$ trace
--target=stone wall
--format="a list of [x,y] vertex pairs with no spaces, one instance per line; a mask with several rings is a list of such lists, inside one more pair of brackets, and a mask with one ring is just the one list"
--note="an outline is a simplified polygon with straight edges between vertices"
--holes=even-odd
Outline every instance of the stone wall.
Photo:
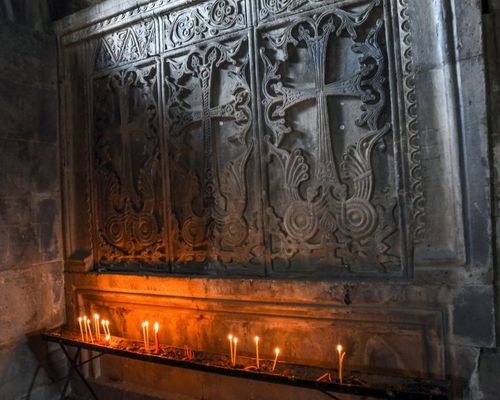
[[[258,332],[271,344],[284,343],[284,359],[301,363],[331,365],[337,340],[347,343],[350,368],[409,376],[445,378],[451,382],[453,398],[480,399],[487,391],[481,381],[493,358],[496,342],[494,266],[492,242],[486,77],[481,1],[325,0],[288,2],[250,1],[109,1],[58,23],[63,156],[66,289],[68,323],[75,328],[78,315],[96,312],[111,319],[114,334],[139,339],[142,319],[159,320],[166,343],[212,351],[224,351],[227,332],[240,334],[242,352],[250,352],[248,339]],[[193,399],[220,399],[220,381],[206,374],[195,384],[200,375],[172,369],[160,369],[111,359],[95,364],[90,372],[106,391],[122,387],[137,393]],[[358,159],[366,147],[373,169],[362,163],[341,179],[368,180],[371,195],[338,205],[314,203],[326,185],[319,161]],[[372,131],[380,130],[379,121],[390,122],[392,128],[375,147],[360,130],[359,83],[351,74],[364,64],[349,52],[355,48],[369,64],[362,87],[379,88],[362,100]],[[248,182],[248,198],[229,198],[242,193],[233,181],[223,185],[228,202],[212,198],[213,158],[219,157],[229,174],[243,170],[246,151],[251,153],[247,174],[237,175]],[[328,54],[326,65],[305,63],[307,39],[319,41],[335,31],[322,16],[334,14],[340,44]],[[332,77],[345,77],[318,91],[350,97],[337,102],[312,99],[309,85],[298,91],[305,79],[310,85],[307,64]],[[207,230],[203,207],[230,206],[237,210],[243,202],[243,212]],[[218,71],[227,71],[206,87],[195,68],[208,68],[218,50],[228,49]],[[224,101],[250,91],[251,101],[236,104],[253,112],[225,115]],[[247,383],[241,398],[263,398],[267,388]],[[261,246],[247,247],[247,239],[257,232],[269,235]],[[228,398],[242,385],[226,378]],[[249,142],[236,135],[250,121]],[[284,391],[267,391],[266,399],[283,398]],[[338,180],[333,185],[338,201],[345,194]],[[364,253],[368,262],[342,263]],[[386,98],[383,115],[372,99]],[[222,137],[226,142],[201,143],[201,138]],[[292,126],[300,134],[281,142]],[[368,71],[380,70],[385,79],[377,81]],[[258,250],[267,254],[262,260],[249,260]],[[321,126],[319,115],[327,109],[328,122]],[[379,41],[375,32],[385,26],[384,41]],[[317,167],[309,176],[304,159]],[[219,104],[201,103],[201,98],[220,100]],[[331,155],[330,138],[340,153]],[[307,186],[312,175],[322,184]],[[379,46],[387,53],[373,60]],[[293,31],[306,19],[308,27]],[[314,132],[323,140],[315,147]],[[352,225],[341,227],[350,214]],[[320,242],[314,234],[327,231]],[[291,389],[284,397],[300,396]],[[246,255],[241,260],[232,245]],[[166,276],[144,276],[144,271]],[[293,262],[275,262],[280,256]],[[280,176],[280,162],[287,166]],[[110,270],[129,273],[104,274]],[[313,154],[323,145],[327,150]]]
[[8,400],[21,399],[52,399],[59,394],[51,384],[63,366],[61,354],[53,348],[37,342],[30,335],[40,330],[57,326],[64,322],[64,285],[61,246],[61,232],[57,121],[56,62],[55,38],[46,31],[50,21],[43,2],[0,2],[0,240],[0,398]]
[[[489,95],[489,118],[491,155],[493,163],[492,174],[493,196],[493,222],[496,229],[495,245],[496,249],[495,267],[495,278],[497,290],[496,303],[497,327],[497,344],[500,332],[498,323],[500,319],[500,306],[498,292],[499,283],[500,249],[500,132],[500,25],[499,21],[500,15],[500,4],[497,0],[483,1],[485,30],[485,44],[488,73]],[[476,384],[479,392],[483,395],[482,399],[496,399],[500,390],[500,383],[497,378],[500,367],[500,351],[497,347],[493,349],[484,349],[478,361]]]

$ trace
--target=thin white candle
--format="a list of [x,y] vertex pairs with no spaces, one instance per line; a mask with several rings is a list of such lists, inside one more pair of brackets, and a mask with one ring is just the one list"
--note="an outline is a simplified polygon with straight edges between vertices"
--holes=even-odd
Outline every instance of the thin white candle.
[[146,350],[146,337],[145,326],[145,322],[142,322],[142,327],[143,339],[144,347]]
[[94,342],[91,328],[91,320],[89,319],[87,319],[88,331],[91,343],[93,343]]
[[343,348],[341,344],[337,345],[338,359],[338,371],[339,381],[341,385],[343,382],[343,360],[345,356],[346,352],[342,350],[344,349]]
[[275,357],[272,369],[272,371],[274,371],[276,366],[278,357],[280,352],[280,349],[279,348],[275,348]]
[[259,337],[257,336],[255,336],[256,351],[256,367],[259,368]]
[[149,322],[147,321],[145,322],[146,338],[146,351],[149,351]]
[[237,345],[238,341],[237,337],[234,337],[233,340],[234,347],[233,348],[233,366],[234,368],[236,364],[237,352]]
[[89,341],[88,334],[87,317],[85,315],[83,318],[84,329],[85,331],[85,341]]
[[79,325],[81,336],[82,341],[86,340],[84,338],[84,337],[82,325],[82,319],[80,316],[78,319]]
[[96,340],[100,340],[100,326],[99,321],[100,317],[97,313],[95,314],[94,315],[94,320],[95,328]]
[[233,336],[234,335],[230,334],[229,333],[228,338],[230,345],[230,352],[231,364],[233,364]]

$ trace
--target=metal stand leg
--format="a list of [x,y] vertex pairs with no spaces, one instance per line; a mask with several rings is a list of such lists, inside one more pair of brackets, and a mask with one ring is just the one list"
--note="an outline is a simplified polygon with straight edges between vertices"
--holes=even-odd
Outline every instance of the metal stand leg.
[[71,366],[70,370],[66,379],[62,393],[60,399],[64,400],[67,389],[68,389],[69,383],[75,371],[83,382],[92,396],[95,400],[99,400],[96,394],[84,376],[78,368],[87,362],[81,363],[76,363],[80,356],[81,350],[79,347],[76,353],[74,358],[72,358],[62,343],[59,343],[61,348],[69,362]]

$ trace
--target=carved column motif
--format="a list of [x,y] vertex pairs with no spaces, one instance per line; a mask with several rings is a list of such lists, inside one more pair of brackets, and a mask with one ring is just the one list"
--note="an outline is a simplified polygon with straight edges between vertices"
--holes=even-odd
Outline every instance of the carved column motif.
[[164,228],[162,183],[161,176],[161,149],[159,133],[158,108],[158,67],[154,64],[115,71],[109,74],[94,80],[94,188],[94,207],[96,211],[97,221],[95,242],[98,262],[103,265],[119,264],[122,268],[137,265],[163,263],[167,260],[163,240]]

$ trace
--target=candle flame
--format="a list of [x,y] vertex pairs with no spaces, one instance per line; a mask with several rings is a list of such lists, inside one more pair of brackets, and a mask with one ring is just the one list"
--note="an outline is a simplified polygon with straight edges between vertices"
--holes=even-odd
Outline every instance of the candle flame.
[[82,320],[81,316],[80,318],[79,316],[78,321],[81,322]]
[[233,336],[234,335],[230,334],[229,333],[228,338],[231,342],[233,338]]
[[159,329],[159,325],[157,321],[156,323],[155,321],[154,328],[155,333],[158,333]]
[[338,344],[340,345],[337,345],[337,350],[339,354],[343,351],[343,349],[342,345]]
[[105,339],[107,340],[105,341],[109,341],[110,339],[110,335],[106,335]]
[[276,356],[278,356],[280,352],[280,350],[277,346],[277,348],[275,348],[275,352]]
[[259,341],[259,337],[257,336],[256,335],[254,339],[257,344]]
[[147,328],[149,325],[149,321],[145,321],[145,323],[144,323]]
[[236,337],[234,337],[233,342],[236,344],[238,342],[238,338]]
[[94,318],[97,319],[101,318],[100,317],[99,314],[95,313],[97,314],[94,314]]
[[86,321],[87,319],[86,315],[85,317],[84,315],[83,320]]

